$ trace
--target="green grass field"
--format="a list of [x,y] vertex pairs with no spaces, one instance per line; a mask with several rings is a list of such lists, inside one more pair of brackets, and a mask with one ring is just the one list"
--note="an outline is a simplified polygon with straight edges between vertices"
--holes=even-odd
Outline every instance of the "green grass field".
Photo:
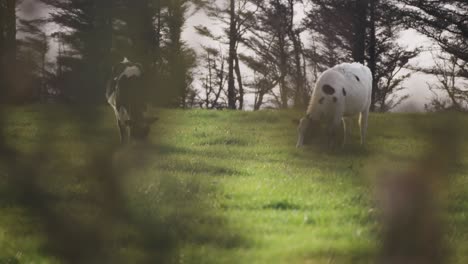
[[[96,251],[86,251],[96,259],[87,263],[157,263],[150,258],[161,257],[167,262],[186,263],[373,263],[379,246],[379,230],[373,193],[373,171],[390,159],[402,168],[421,156],[428,144],[412,125],[429,126],[444,115],[426,114],[374,114],[370,116],[368,146],[360,147],[357,125],[353,123],[347,147],[334,151],[326,151],[318,146],[295,149],[296,131],[292,120],[301,114],[293,111],[272,111],[244,112],[189,110],[164,110],[158,113],[160,119],[154,128],[148,146],[136,145],[118,149],[118,135],[110,108],[81,110],[69,109],[59,106],[35,106],[9,108],[5,109],[4,136],[9,147],[18,153],[15,159],[1,158],[0,166],[0,263],[62,263],[58,255],[67,255],[67,248],[88,243],[103,247]],[[445,240],[450,249],[450,263],[468,263],[468,144],[463,140],[459,160],[452,169],[447,195]],[[21,184],[32,180],[41,191],[36,205],[24,200],[28,193],[21,194]],[[468,131],[468,117],[460,115],[457,119],[464,131]],[[72,227],[61,227],[60,219],[70,220]],[[21,181],[13,172],[23,171],[25,180]],[[86,238],[88,233],[100,238],[89,242]],[[47,208],[47,216],[42,215],[41,208]],[[64,230],[65,236],[53,230]],[[110,172],[111,176],[100,175]]]

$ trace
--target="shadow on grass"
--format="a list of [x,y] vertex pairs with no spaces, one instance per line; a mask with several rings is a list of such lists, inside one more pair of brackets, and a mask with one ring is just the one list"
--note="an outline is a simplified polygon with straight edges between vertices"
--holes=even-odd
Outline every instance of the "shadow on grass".
[[263,206],[263,209],[267,209],[282,210],[295,210],[300,209],[300,206],[297,205],[290,202],[286,200],[283,200],[279,201],[273,202]]
[[217,145],[236,146],[246,146],[250,143],[248,141],[242,138],[230,137],[218,137],[220,138],[216,138],[208,140],[207,140],[201,143],[201,145],[209,145],[209,146],[213,145]]

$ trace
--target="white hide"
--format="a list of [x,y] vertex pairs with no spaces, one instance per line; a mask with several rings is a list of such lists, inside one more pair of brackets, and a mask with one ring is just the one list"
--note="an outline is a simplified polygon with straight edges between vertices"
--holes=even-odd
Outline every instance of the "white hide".
[[[339,126],[343,119],[344,126],[345,124],[343,117],[354,116],[360,114],[361,142],[364,143],[367,129],[367,119],[371,102],[372,84],[372,75],[369,68],[359,63],[342,63],[327,70],[320,75],[316,83],[307,111],[306,116],[301,121],[298,128],[298,137],[297,148],[303,145],[305,133],[312,120],[327,122],[330,129],[335,129]],[[329,86],[327,90],[323,88]]]
[[[139,77],[143,74],[142,73],[139,67],[135,65],[128,65],[121,74],[114,78],[114,81],[116,81],[116,86],[114,91],[110,94],[108,96],[107,100],[113,109],[115,113],[117,121],[122,121],[122,122],[130,120],[130,117],[127,110],[123,107],[119,110],[116,107],[116,100],[117,92],[119,88],[119,81],[124,77],[128,78],[133,77]],[[129,64],[130,64],[130,62],[127,58],[123,58],[125,59],[120,63]]]
[[141,71],[139,67],[135,65],[131,66],[127,66],[124,71],[123,71],[121,75],[120,74],[118,78],[119,80],[124,76],[128,78],[133,77],[140,77],[141,75]]
[[127,111],[124,107],[121,107],[119,111],[116,107],[116,92],[114,91],[107,99],[107,101],[114,111],[116,118],[118,122],[122,122],[129,121],[130,119],[130,117]]
[[125,59],[120,63],[127,64],[123,72],[113,78],[113,80],[115,83],[115,87],[108,87],[106,93],[107,101],[114,111],[116,119],[119,124],[124,124],[131,119],[128,110],[124,107],[120,107],[120,109],[117,109],[117,94],[120,87],[119,86],[122,78],[141,77],[142,73],[141,69],[136,65],[132,64],[127,58],[123,58]]

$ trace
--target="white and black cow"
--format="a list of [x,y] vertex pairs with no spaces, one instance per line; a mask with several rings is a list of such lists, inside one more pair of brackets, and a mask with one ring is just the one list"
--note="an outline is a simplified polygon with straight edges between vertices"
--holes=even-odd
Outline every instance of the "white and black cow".
[[143,115],[146,109],[146,102],[144,96],[144,91],[143,70],[140,64],[131,62],[126,58],[112,68],[112,77],[108,82],[106,89],[106,97],[107,101],[113,109],[115,114],[119,130],[121,143],[127,142],[131,139],[145,139],[149,133],[151,125],[157,118],[148,118]]
[[343,145],[346,140],[346,121],[344,117],[360,115],[359,123],[361,132],[361,144],[365,143],[367,127],[367,121],[371,102],[372,82],[372,75],[369,68],[359,63],[342,63],[327,70],[320,75],[317,81],[305,116],[300,121],[298,128],[298,136],[297,147],[301,147],[304,143],[305,137],[312,130],[317,128],[315,124],[319,121],[325,122],[328,126],[328,130],[329,144],[334,144],[336,139],[336,132],[342,122],[344,130]]

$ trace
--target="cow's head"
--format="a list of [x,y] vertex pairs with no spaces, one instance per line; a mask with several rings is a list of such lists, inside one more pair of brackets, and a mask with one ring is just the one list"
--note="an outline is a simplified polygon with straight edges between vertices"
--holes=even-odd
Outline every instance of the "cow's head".
[[308,116],[305,116],[299,120],[297,129],[298,137],[296,147],[301,147],[305,144],[307,144],[310,140],[316,133],[319,127],[319,122],[315,120],[314,120]]
[[134,139],[140,140],[144,140],[148,137],[150,130],[151,126],[154,122],[158,120],[158,118],[154,117],[150,117],[152,118],[144,118],[141,120],[136,121],[134,120],[130,120],[126,121],[126,125],[129,126],[131,132],[131,137]]
[[118,79],[119,75],[120,76],[127,70],[131,67],[135,67],[138,68],[139,74],[142,74],[143,72],[143,68],[141,64],[139,63],[135,63],[130,61],[126,58],[124,58],[123,61],[117,63],[113,65],[112,70],[112,75],[114,79]]

